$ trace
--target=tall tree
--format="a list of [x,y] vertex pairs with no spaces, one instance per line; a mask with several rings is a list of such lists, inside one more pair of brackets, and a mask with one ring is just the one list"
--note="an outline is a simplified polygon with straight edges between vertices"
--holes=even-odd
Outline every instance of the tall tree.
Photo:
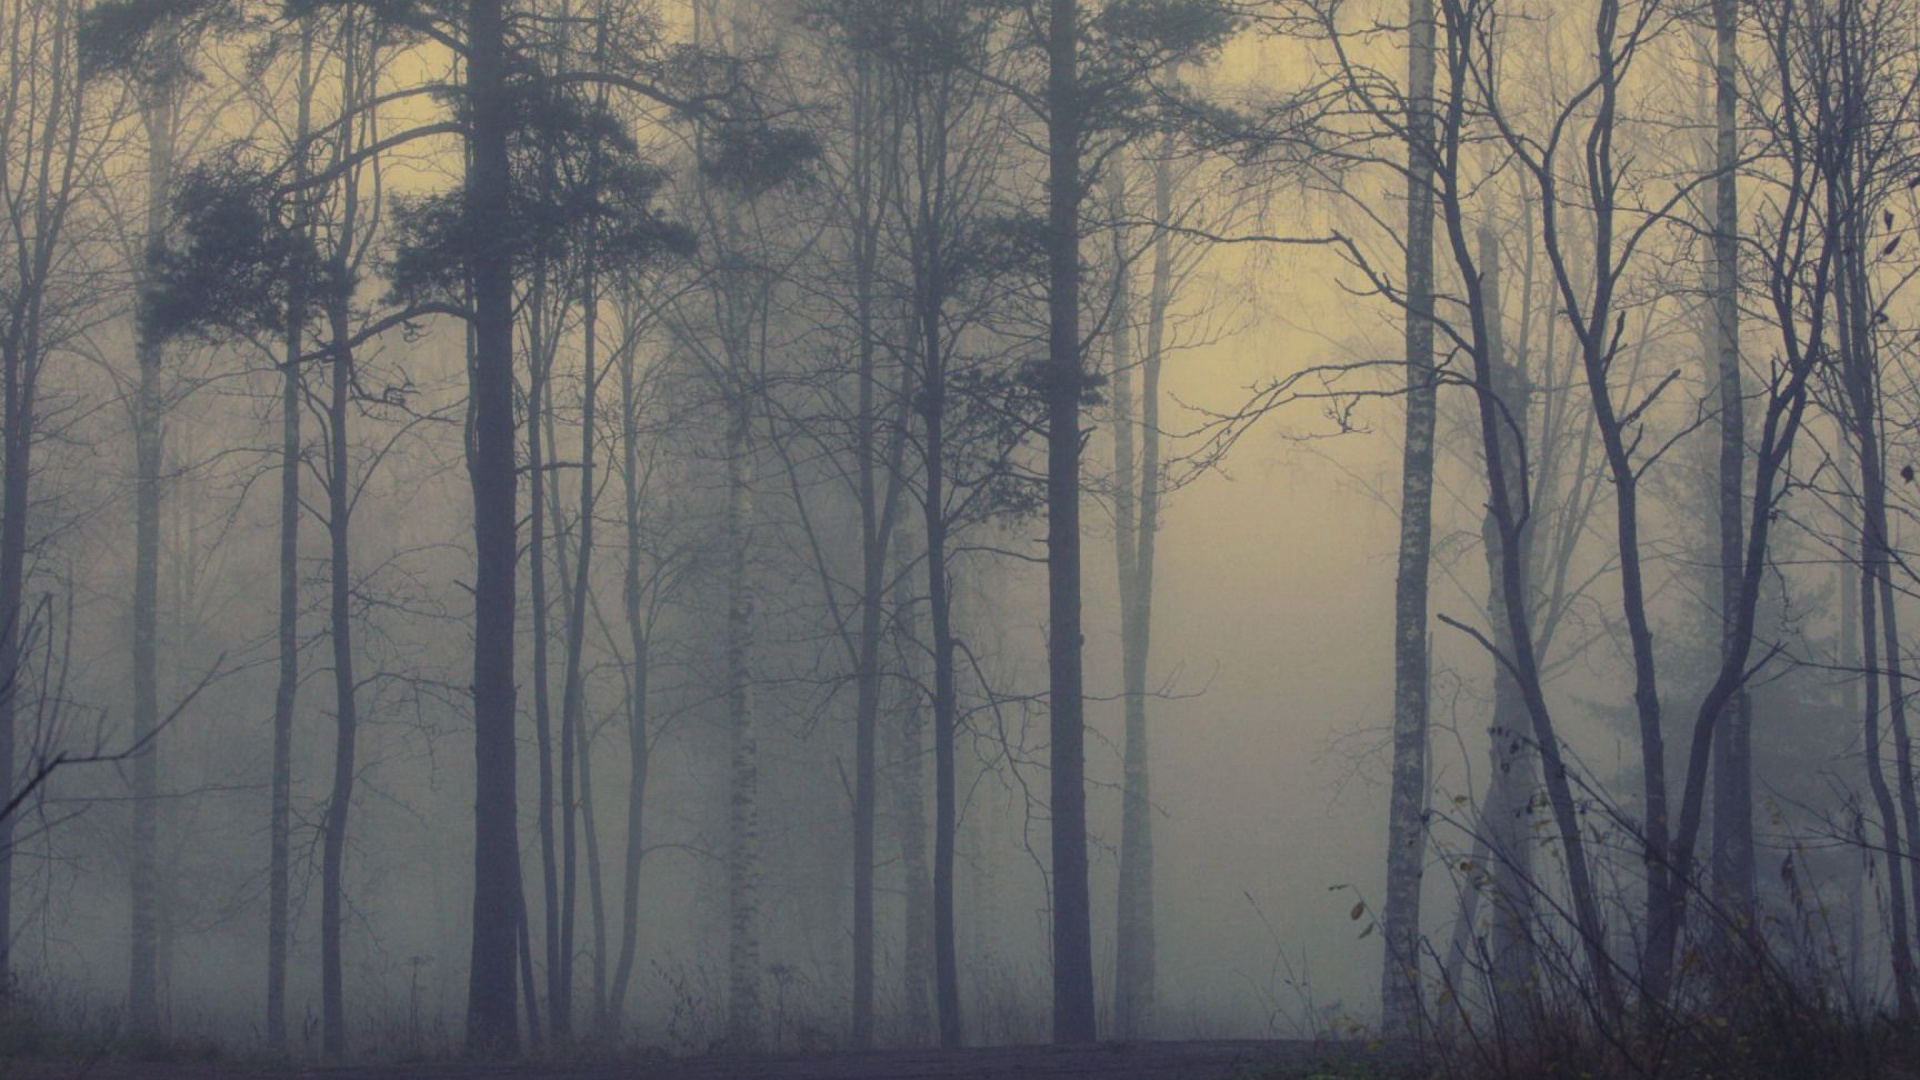
[[509,1054],[517,1051],[515,948],[522,893],[517,834],[514,659],[518,526],[513,379],[513,253],[497,224],[511,219],[512,197],[509,143],[515,108],[508,82],[509,62],[505,0],[469,0],[465,10],[467,171],[463,207],[471,307],[469,474],[473,498],[476,555],[473,666],[475,785],[474,880],[466,1039],[470,1053]]
[[[164,451],[165,380],[163,339],[144,326],[136,333],[137,390],[133,409],[135,449],[135,565],[132,612],[132,722],[136,753],[133,776],[128,1013],[130,1026],[139,1033],[157,1032],[160,1022],[160,893],[158,839],[160,765],[158,731],[159,563]],[[141,86],[140,115],[146,138],[146,205],[142,250],[156,252],[164,245],[174,168],[174,145],[181,62],[178,32],[170,16],[162,16],[154,41],[156,71]],[[145,297],[157,287],[151,265],[143,266],[138,291]]]
[[[1738,46],[1739,12],[1736,0],[1713,0],[1715,117],[1713,167],[1715,174],[1708,340],[1716,379],[1720,449],[1718,465],[1719,578],[1722,654],[1733,651],[1743,578],[1745,421],[1739,325],[1739,217]],[[1717,902],[1744,928],[1753,925],[1754,868],[1750,728],[1752,720],[1752,698],[1743,686],[1733,694],[1715,733],[1713,836],[1711,862]]]
[[[80,9],[68,2],[41,4],[16,0],[0,9],[0,46],[8,57],[0,82],[0,263],[0,408],[0,804],[11,805],[20,782],[17,751],[26,681],[33,616],[26,600],[33,536],[34,451],[49,434],[41,400],[42,377],[85,295],[87,274],[68,235],[69,222],[104,148],[87,127],[88,105],[77,44]],[[11,993],[16,973],[12,959],[15,816],[0,814],[0,993]]]
[[1384,954],[1382,1030],[1401,1035],[1420,1023],[1420,893],[1426,853],[1425,823],[1428,704],[1428,584],[1431,553],[1434,436],[1437,413],[1437,380],[1434,362],[1434,90],[1436,67],[1436,26],[1432,0],[1408,0],[1409,66],[1406,96],[1407,190],[1405,327],[1406,423],[1403,443],[1399,557],[1395,588],[1394,646],[1395,696],[1386,896],[1381,922]]
[[[271,1053],[286,1051],[286,1004],[291,895],[292,748],[299,679],[299,539],[301,511],[303,376],[301,368],[308,318],[304,260],[288,266],[284,344],[281,360],[281,423],[279,573],[276,680],[270,786],[267,1041]],[[314,18],[309,15],[300,18],[292,137],[295,149],[293,183],[303,187],[306,176],[306,143],[311,136],[314,89]],[[308,224],[305,198],[298,201],[293,226],[295,244],[304,245]]]
[[[1117,1038],[1142,1038],[1152,1034],[1156,999],[1156,942],[1147,692],[1155,563],[1163,467],[1160,440],[1160,390],[1173,288],[1173,159],[1176,149],[1171,133],[1163,134],[1153,159],[1151,260],[1144,351],[1138,363],[1140,386],[1136,403],[1131,310],[1131,253],[1124,223],[1114,229],[1115,296],[1110,310],[1113,368],[1110,378],[1114,433],[1114,490],[1116,561],[1119,588],[1125,718],[1113,1022]],[[1109,174],[1117,223],[1127,221],[1125,172],[1116,158]]]
[[1085,382],[1080,326],[1080,215],[1083,198],[1079,4],[1074,0],[1050,0],[1047,29],[1048,77],[1046,100],[1048,151],[1048,361],[1046,381],[1048,622],[1053,996],[1053,1037],[1056,1042],[1090,1042],[1096,1037],[1085,802],[1080,509],[1081,403]]

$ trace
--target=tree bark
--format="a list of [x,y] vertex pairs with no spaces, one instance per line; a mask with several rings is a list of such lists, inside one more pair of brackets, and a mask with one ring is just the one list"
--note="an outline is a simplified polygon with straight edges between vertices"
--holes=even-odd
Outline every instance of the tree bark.
[[1382,1030],[1397,1035],[1417,1032],[1422,1012],[1419,969],[1421,884],[1426,853],[1425,808],[1428,705],[1428,587],[1431,541],[1434,436],[1437,406],[1433,351],[1434,135],[1435,25],[1432,0],[1409,0],[1408,180],[1405,341],[1407,378],[1407,417],[1404,443],[1398,567],[1395,590],[1395,698],[1386,895],[1381,921],[1384,952],[1382,982]]
[[[1738,266],[1739,236],[1737,177],[1739,146],[1737,123],[1738,87],[1736,83],[1738,13],[1736,0],[1712,0],[1715,35],[1715,200],[1709,337],[1718,386],[1720,451],[1718,467],[1721,637],[1723,657],[1735,650],[1744,575],[1744,479],[1745,429],[1739,328]],[[1753,927],[1754,864],[1750,741],[1751,699],[1744,686],[1733,695],[1715,728],[1713,830],[1711,862],[1716,901],[1739,930]]]
[[642,573],[642,489],[639,418],[642,407],[634,347],[629,343],[620,353],[622,477],[624,501],[625,557],[622,600],[630,650],[627,707],[629,751],[625,855],[622,884],[621,943],[610,986],[608,1016],[615,1025],[624,1022],[625,1002],[637,951],[640,872],[643,855],[644,797],[649,764],[648,706],[649,634]]
[[[1490,735],[1492,776],[1483,818],[1492,895],[1492,935],[1488,946],[1493,997],[1504,1032],[1518,1033],[1532,1013],[1535,905],[1532,863],[1532,809],[1537,780],[1533,749],[1528,737],[1526,704],[1518,681],[1502,659],[1516,655],[1510,621],[1501,617],[1506,609],[1505,540],[1499,522],[1490,510],[1482,517],[1482,540],[1489,571],[1489,605],[1499,657],[1494,662],[1494,712]],[[1521,485],[1527,465],[1520,436],[1525,434],[1531,393],[1526,373],[1508,358],[1504,343],[1500,238],[1490,229],[1483,227],[1479,235],[1480,264],[1487,317],[1487,342],[1494,385],[1492,393],[1502,415],[1504,463],[1499,471],[1507,480],[1510,504],[1521,505],[1526,497]],[[1523,570],[1532,566],[1530,514],[1517,530],[1518,560]],[[1523,573],[1521,602],[1531,605],[1531,584]]]
[[729,824],[726,866],[729,919],[728,958],[728,1020],[729,1048],[740,1054],[757,1050],[761,1035],[759,901],[758,751],[750,669],[755,608],[749,569],[753,505],[749,402],[743,386],[732,387],[726,442],[727,497],[724,540],[728,554],[725,680],[730,751]]
[[[933,1036],[934,1026],[930,1003],[934,983],[933,896],[929,875],[925,802],[925,717],[922,688],[925,669],[914,661],[920,656],[915,597],[896,596],[894,617],[903,672],[895,699],[891,774],[894,780],[892,798],[899,849],[905,912],[903,970],[906,1041],[911,1046],[924,1046]],[[905,582],[905,537],[896,546],[896,558],[902,565],[896,579]]]
[[470,398],[469,471],[473,493],[476,554],[473,687],[475,718],[475,876],[466,1038],[469,1052],[482,1055],[514,1054],[519,1048],[516,1006],[515,939],[521,893],[516,814],[514,643],[517,524],[513,402],[513,292],[511,255],[496,223],[512,219],[508,140],[514,105],[508,90],[504,0],[467,0],[467,80],[469,164],[466,188],[473,308],[473,352],[469,367]]
[[[331,393],[328,408],[328,518],[330,593],[329,617],[335,697],[335,750],[333,779],[323,826],[322,917],[323,1051],[330,1062],[344,1062],[348,1046],[343,984],[344,862],[355,769],[357,717],[351,606],[352,590],[349,532],[352,498],[348,445],[353,361],[345,295],[328,299],[330,330],[333,337]],[[351,224],[342,231],[350,244]],[[355,44],[348,40],[349,56]]]
[[547,269],[543,259],[535,268],[528,303],[528,331],[527,442],[530,507],[528,546],[533,697],[537,760],[537,813],[543,893],[543,933],[549,1032],[558,1039],[566,1034],[562,917],[555,821],[554,747],[549,678],[549,603],[546,586],[546,541],[548,505],[542,430],[546,417],[552,346],[545,331]]
[[[160,889],[158,859],[159,775],[157,655],[158,649],[158,588],[163,455],[163,347],[152,333],[142,330],[136,344],[139,378],[135,408],[136,495],[136,558],[133,609],[133,770],[130,963],[127,1021],[134,1034],[151,1035],[159,1031],[159,923]],[[174,164],[175,88],[164,77],[146,89],[140,108],[147,133],[145,251],[157,251],[165,236]],[[154,287],[150,266],[141,283],[142,293]]]
[[[48,9],[44,20],[18,20],[5,30],[12,66],[0,95],[0,111],[19,120],[9,125],[5,167],[9,214],[5,228],[12,267],[0,330],[0,364],[4,369],[4,399],[0,407],[0,603],[0,798],[11,803],[19,783],[17,745],[25,655],[33,618],[26,597],[31,531],[34,440],[40,431],[38,388],[48,354],[46,305],[55,269],[66,249],[63,239],[80,161],[85,99],[77,70],[76,8],[63,0]],[[0,818],[0,1011],[11,1007],[15,983],[12,953],[15,814]],[[38,694],[58,693],[43,685]]]
[[[1138,453],[1135,448],[1136,405],[1133,390],[1130,288],[1124,229],[1115,233],[1116,290],[1113,311],[1116,550],[1119,579],[1125,719],[1114,1008],[1115,1036],[1126,1040],[1152,1036],[1155,1010],[1156,942],[1154,918],[1152,819],[1146,703],[1159,494],[1159,388],[1167,311],[1171,296],[1171,233],[1160,227],[1154,238],[1145,354],[1141,359]],[[1172,214],[1171,137],[1164,138],[1154,171],[1154,221],[1165,224]],[[1120,209],[1124,210],[1124,176],[1117,161],[1110,172]]]
[[[588,632],[588,605],[593,565],[593,515],[595,511],[599,439],[595,433],[599,395],[599,300],[589,247],[582,294],[582,380],[580,404],[580,541],[572,554],[574,578],[566,596],[566,674],[561,685],[561,736],[569,749],[561,764],[561,796],[566,804],[566,896],[563,901],[570,916],[574,889],[574,814],[585,825],[588,850],[588,890],[593,908],[593,1018],[602,1023],[607,1013],[607,917],[601,896],[599,841],[593,819],[593,781],[589,775],[588,736],[586,729],[586,677],[580,670]],[[580,800],[572,799],[572,778],[578,774]],[[572,987],[572,960],[566,961],[566,984]],[[561,539],[561,565],[566,565],[565,537]],[[563,942],[572,942],[572,933],[562,932]]]
[[[291,754],[299,675],[298,636],[302,378],[300,362],[305,340],[307,287],[303,263],[296,261],[290,269],[282,371],[280,493],[278,651],[271,768],[268,964],[266,1027],[268,1051],[277,1055],[286,1052],[287,956],[290,930]],[[295,150],[294,181],[302,183],[307,175],[305,145],[310,133],[313,92],[313,19],[302,18],[299,25],[299,68],[296,84]],[[293,233],[296,244],[304,244],[308,230],[307,202],[303,199],[296,204]]]
[[1079,220],[1082,197],[1078,3],[1074,0],[1051,0],[1048,36],[1049,74],[1046,96],[1049,156],[1048,202],[1049,328],[1048,376],[1046,380],[1049,625],[1050,831],[1052,853],[1053,1037],[1056,1043],[1091,1042],[1095,1037],[1084,773],[1080,503],[1080,399],[1085,383],[1079,331],[1080,282]]
[[[575,796],[576,780],[582,795],[589,796],[585,753],[583,652],[595,535],[597,444],[595,429],[598,380],[598,301],[589,249],[583,294],[583,382],[578,541],[572,556],[574,577],[564,606],[567,614],[561,721],[561,795],[563,811],[562,983],[566,1026],[555,1025],[556,1037],[571,1033],[571,1021],[574,924],[577,882],[576,821],[584,806]],[[565,536],[559,538],[562,567],[567,563]],[[596,991],[596,1008],[602,998]],[[600,964],[596,950],[596,973]]]
[[894,517],[892,485],[883,500],[878,477],[883,469],[878,437],[877,351],[874,312],[880,236],[879,222],[880,196],[876,182],[880,165],[874,117],[874,72],[865,51],[858,56],[852,115],[853,162],[854,330],[857,337],[856,494],[860,515],[862,563],[859,636],[855,659],[856,694],[853,873],[853,974],[852,1041],[856,1049],[872,1046],[874,1021],[875,886],[875,842],[877,799],[877,751],[881,690],[881,656],[888,556]]

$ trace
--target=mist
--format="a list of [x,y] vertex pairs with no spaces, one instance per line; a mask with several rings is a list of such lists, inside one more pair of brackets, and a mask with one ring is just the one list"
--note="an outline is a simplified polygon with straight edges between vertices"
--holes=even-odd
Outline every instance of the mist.
[[1445,1076],[1621,1075],[1877,1075],[1913,1045],[1920,824],[1909,725],[1916,244],[1920,7],[1907,0],[472,0],[464,4],[203,0],[6,0],[0,27],[0,721],[0,1052],[10,1060],[384,1064],[445,1060],[823,1062],[817,1075],[892,1075],[889,1054],[1096,1043],[1203,1055],[1340,1052]]

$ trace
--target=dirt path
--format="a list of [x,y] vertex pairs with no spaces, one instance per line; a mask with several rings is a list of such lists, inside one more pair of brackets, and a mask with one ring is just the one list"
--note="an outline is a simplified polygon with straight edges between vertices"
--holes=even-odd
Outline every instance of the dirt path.
[[1348,1044],[1318,1044],[1290,1041],[1237,1041],[1233,1042],[1165,1042],[1064,1047],[1041,1046],[972,1049],[949,1054],[921,1051],[829,1054],[787,1059],[683,1059],[656,1063],[540,1064],[486,1065],[458,1063],[328,1069],[247,1065],[238,1063],[164,1064],[129,1062],[0,1062],[0,1080],[1310,1080],[1392,1076],[1395,1054]]

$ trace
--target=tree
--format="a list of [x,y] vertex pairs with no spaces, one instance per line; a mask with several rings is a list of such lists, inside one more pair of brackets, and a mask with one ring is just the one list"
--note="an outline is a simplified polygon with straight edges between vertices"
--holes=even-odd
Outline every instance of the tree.
[[1050,807],[1053,897],[1054,1041],[1089,1042],[1095,1034],[1085,806],[1080,553],[1080,410],[1085,378],[1080,335],[1080,209],[1083,196],[1079,61],[1079,7],[1076,0],[1050,0],[1047,45],[1049,72],[1047,87],[1049,324],[1048,368],[1044,395],[1047,406],[1047,490],[1049,613]]
[[[6,175],[0,185],[0,237],[6,268],[0,276],[0,486],[0,794],[9,810],[24,793],[17,754],[33,615],[26,600],[30,558],[35,546],[33,515],[34,451],[49,433],[41,401],[42,380],[48,364],[85,320],[90,291],[98,290],[103,273],[83,261],[83,249],[69,238],[69,221],[96,175],[105,146],[89,123],[92,110],[78,49],[82,13],[70,3],[38,4],[12,3],[0,16],[8,59],[0,89],[0,156]],[[13,981],[14,814],[0,815],[0,985],[10,994]]]
[[[1709,344],[1718,385],[1720,599],[1723,652],[1732,650],[1744,568],[1742,563],[1745,430],[1739,321],[1739,232],[1738,170],[1740,159],[1737,82],[1739,14],[1735,0],[1713,0],[1712,9],[1714,40],[1715,135]],[[1732,696],[1726,716],[1717,724],[1712,865],[1718,900],[1737,921],[1750,926],[1753,920],[1754,864],[1752,811],[1751,698],[1743,687]]]
[[1420,889],[1426,855],[1425,820],[1428,703],[1427,610],[1433,487],[1433,445],[1437,411],[1433,321],[1434,141],[1435,20],[1432,0],[1409,0],[1409,67],[1405,125],[1408,164],[1405,275],[1406,428],[1403,447],[1399,558],[1395,589],[1395,700],[1387,884],[1381,927],[1384,952],[1382,1026],[1387,1031],[1405,1031],[1419,1024]]

